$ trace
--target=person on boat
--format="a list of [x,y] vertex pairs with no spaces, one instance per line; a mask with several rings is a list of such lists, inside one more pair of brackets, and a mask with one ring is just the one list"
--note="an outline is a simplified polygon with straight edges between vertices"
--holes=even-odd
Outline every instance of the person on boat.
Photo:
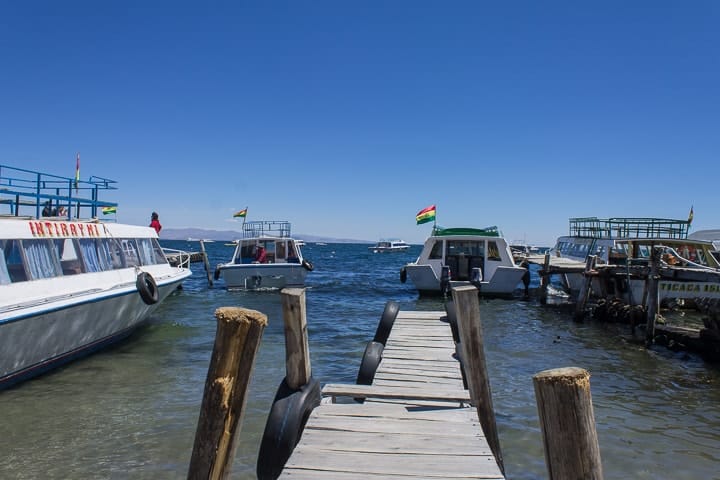
[[254,259],[254,263],[265,263],[267,262],[267,258],[265,248],[261,245],[259,245],[256,250],[255,256]]
[[157,213],[156,212],[152,212],[151,217],[151,222],[149,226],[155,229],[156,232],[159,236],[160,230],[161,232],[162,227],[159,221],[159,217]]
[[67,211],[65,207],[64,206],[60,206],[57,211],[57,216],[63,217],[67,215]]
[[47,217],[51,216],[55,216],[58,214],[57,213],[56,209],[52,207],[52,204],[50,200],[49,200],[45,202],[45,206],[42,212],[42,215]]

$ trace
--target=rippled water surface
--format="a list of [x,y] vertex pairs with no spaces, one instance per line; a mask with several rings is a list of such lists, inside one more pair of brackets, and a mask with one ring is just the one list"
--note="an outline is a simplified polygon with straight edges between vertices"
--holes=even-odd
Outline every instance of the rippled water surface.
[[[122,344],[0,393],[0,478],[17,479],[174,479],[186,477],[216,325],[213,311],[219,306],[240,306],[261,311],[269,316],[256,363],[232,478],[255,478],[255,460],[266,417],[276,389],[284,375],[284,341],[280,301],[277,292],[226,292],[221,281],[209,289],[202,264],[196,263],[192,278],[161,305],[147,325]],[[659,348],[648,350],[633,340],[625,327],[591,322],[573,323],[571,310],[558,306],[545,306],[518,298],[514,300],[482,300],[481,308],[486,354],[507,479],[547,479],[531,376],[545,369],[569,366],[583,367],[591,372],[591,388],[605,479],[691,479],[720,478],[720,370],[695,356]],[[442,299],[420,299],[410,285],[399,283],[399,267],[418,256],[420,246],[400,254],[372,254],[366,245],[343,244],[309,245],[303,250],[316,267],[308,276],[307,309],[313,375],[322,382],[354,382],[365,345],[372,337],[387,300],[399,301],[403,310],[443,310]],[[229,258],[232,249],[219,242],[206,244],[212,266]],[[164,241],[165,246],[198,251],[197,243]]]

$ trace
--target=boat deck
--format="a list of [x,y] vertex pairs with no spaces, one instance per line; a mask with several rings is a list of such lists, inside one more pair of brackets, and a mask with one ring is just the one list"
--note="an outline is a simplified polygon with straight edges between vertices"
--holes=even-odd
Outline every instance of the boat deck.
[[[396,478],[406,480],[425,478],[457,478],[500,479],[504,478],[484,434],[475,407],[469,405],[469,392],[464,389],[459,363],[454,359],[455,345],[449,325],[441,320],[445,312],[416,312],[400,311],[395,321],[371,385],[352,385],[330,384],[323,388],[323,403],[313,410],[300,441],[279,478],[308,479],[339,479]],[[365,403],[329,403],[342,397],[366,397]]]

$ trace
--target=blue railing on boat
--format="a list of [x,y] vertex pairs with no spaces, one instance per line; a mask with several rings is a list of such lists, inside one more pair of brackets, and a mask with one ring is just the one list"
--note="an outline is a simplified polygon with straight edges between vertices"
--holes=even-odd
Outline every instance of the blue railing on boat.
[[100,200],[100,193],[109,190],[117,190],[116,181],[100,177],[92,176],[86,180],[76,180],[75,178],[58,176],[30,170],[0,165],[0,205],[9,205],[11,215],[17,216],[26,215],[39,218],[44,207],[48,201],[53,208],[65,207],[67,211],[67,218],[80,218],[82,213],[91,218],[97,217],[102,207],[117,207],[117,203]]
[[287,238],[291,236],[291,224],[287,221],[252,221],[243,223],[243,238],[250,238],[266,236],[273,237]]
[[690,222],[685,220],[658,218],[625,218],[617,217],[605,219],[594,217],[578,217],[569,219],[571,236],[595,238],[674,238],[678,239],[687,238]]

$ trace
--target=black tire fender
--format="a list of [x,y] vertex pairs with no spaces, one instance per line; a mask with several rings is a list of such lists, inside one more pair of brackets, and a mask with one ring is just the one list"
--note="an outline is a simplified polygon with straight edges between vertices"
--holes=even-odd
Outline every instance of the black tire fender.
[[303,260],[302,262],[302,266],[308,271],[313,271],[314,269],[314,267],[312,263],[306,260]]
[[387,301],[385,307],[377,328],[373,341],[378,342],[384,345],[386,342],[392,328],[395,320],[399,311],[399,304],[394,301]]
[[400,282],[402,283],[406,283],[407,279],[407,272],[405,267],[402,267],[400,271]]
[[221,273],[220,265],[217,265],[215,269],[214,274],[213,276],[215,281],[219,280]]
[[372,341],[367,344],[360,366],[357,377],[356,384],[361,385],[371,385],[373,381],[376,371],[382,359],[382,355],[384,348],[384,344],[374,341]]
[[257,478],[261,480],[278,478],[286,463],[300,439],[306,423],[313,409],[319,405],[321,400],[320,383],[311,376],[308,383],[297,390],[290,389],[284,378],[278,389],[268,416],[259,451],[256,470]]
[[159,301],[159,294],[158,287],[153,277],[147,272],[140,272],[137,277],[136,282],[136,287],[141,298],[146,305],[153,305]]

